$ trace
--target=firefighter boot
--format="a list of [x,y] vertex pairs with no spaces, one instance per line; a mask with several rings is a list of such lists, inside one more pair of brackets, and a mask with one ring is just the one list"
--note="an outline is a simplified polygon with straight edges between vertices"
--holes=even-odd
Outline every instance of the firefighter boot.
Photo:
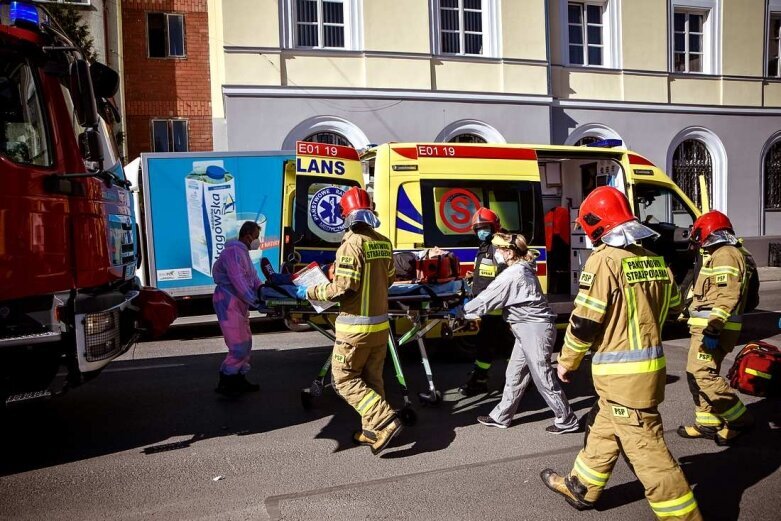
[[375,434],[376,439],[371,445],[371,450],[374,455],[379,455],[383,450],[387,448],[391,440],[402,431],[402,425],[400,420],[394,416],[390,421],[386,422],[385,426],[378,430]]
[[488,370],[475,367],[469,376],[469,380],[459,388],[459,392],[463,395],[468,397],[487,392],[488,390]]
[[374,444],[378,440],[373,432],[366,430],[362,430],[354,433],[353,438],[353,442],[358,445],[365,445],[369,446]]
[[540,475],[545,485],[551,490],[563,496],[570,505],[579,511],[591,509],[595,505],[591,502],[585,500],[586,487],[580,483],[577,477],[572,476],[562,477],[553,470],[548,468],[543,470]]
[[707,439],[712,440],[715,438],[718,427],[710,427],[698,425],[688,425],[686,426],[679,426],[677,430],[678,435],[684,438],[691,439]]
[[754,423],[753,418],[747,410],[741,417],[739,422],[732,422],[725,425],[715,433],[714,440],[718,446],[728,446],[733,444],[737,438],[749,431],[753,428]]

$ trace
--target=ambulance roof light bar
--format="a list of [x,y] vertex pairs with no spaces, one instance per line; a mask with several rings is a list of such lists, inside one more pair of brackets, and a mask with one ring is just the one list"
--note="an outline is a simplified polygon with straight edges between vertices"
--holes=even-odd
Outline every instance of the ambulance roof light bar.
[[618,139],[605,139],[594,142],[584,145],[588,147],[611,148],[619,147],[623,146],[622,140]]

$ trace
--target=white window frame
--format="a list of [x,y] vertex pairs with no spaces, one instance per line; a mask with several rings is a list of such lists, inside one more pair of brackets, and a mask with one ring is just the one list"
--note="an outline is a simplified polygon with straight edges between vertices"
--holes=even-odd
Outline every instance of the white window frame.
[[[169,148],[171,148],[173,141],[173,122],[185,122],[186,142],[186,150],[177,152],[190,152],[189,143],[190,134],[189,129],[189,120],[184,118],[150,118],[150,126],[151,148],[154,149],[154,126],[155,122],[166,122],[168,135]],[[173,150],[163,151],[166,152],[174,152]]]
[[774,77],[769,74],[769,68],[768,64],[770,57],[770,38],[771,20],[773,16],[781,16],[781,0],[768,0],[765,34],[765,46],[764,53],[765,57],[764,64],[765,64],[764,75],[766,78],[777,79],[781,79],[781,38],[779,38],[779,63],[777,66],[777,73]]
[[[720,138],[712,131],[704,127],[692,126],[680,131],[672,140],[668,148],[666,160],[666,171],[672,178],[673,172],[673,160],[676,149],[685,141],[691,139],[700,141],[704,143],[711,157],[713,172],[712,186],[713,190],[713,195],[710,205],[711,209],[716,209],[728,214],[727,201],[728,203],[727,192],[728,184],[727,180],[728,170],[728,159],[726,150]],[[700,201],[693,201],[695,205],[699,207]]]
[[315,116],[301,122],[292,129],[287,135],[283,141],[281,150],[294,150],[296,142],[304,139],[312,134],[324,132],[331,132],[339,134],[349,141],[353,147],[359,149],[367,147],[371,142],[363,131],[355,124],[347,120],[334,116]]
[[[721,7],[721,0],[669,0],[668,17],[668,71],[672,74],[694,74],[721,75],[722,53]],[[687,72],[675,71],[674,64],[674,15],[676,10],[689,12],[704,15],[703,30],[703,71]]]
[[[152,59],[187,59],[187,35],[186,18],[184,13],[169,12],[161,11],[149,11],[144,13],[146,28],[146,40],[147,58]],[[149,37],[149,14],[160,14],[164,16],[165,22],[164,32],[166,56],[151,56],[151,51]],[[170,55],[170,48],[169,23],[168,19],[172,16],[179,17],[182,19],[182,45],[183,55]]]
[[[621,2],[617,0],[559,0],[559,21],[560,45],[563,64],[573,67],[605,68],[610,69],[620,69],[622,65],[621,38]],[[570,2],[582,4],[598,5],[602,7],[602,22],[603,32],[602,36],[603,58],[603,65],[572,64],[569,55],[569,31],[568,8]],[[584,42],[584,53],[588,51]]]
[[299,46],[296,40],[297,34],[296,0],[283,0],[280,4],[282,11],[282,41],[285,48],[294,49],[336,51],[358,51],[363,49],[363,25],[362,12],[363,0],[342,0],[344,16],[344,47],[323,47],[323,33],[322,0],[318,0],[318,23],[319,31],[318,40],[319,46],[315,47]]
[[438,142],[449,142],[456,137],[463,134],[473,134],[483,139],[488,143],[496,143],[503,144],[507,143],[505,137],[495,128],[487,123],[479,120],[469,119],[464,119],[453,122],[443,128],[433,141]]
[[448,56],[481,57],[494,58],[501,58],[501,47],[500,0],[482,0],[482,22],[483,50],[482,54],[465,54],[463,14],[463,0],[458,0],[460,19],[459,31],[460,37],[460,53],[446,53],[442,51],[441,36],[441,29],[440,0],[432,0],[430,4],[431,40],[431,47],[435,55]]

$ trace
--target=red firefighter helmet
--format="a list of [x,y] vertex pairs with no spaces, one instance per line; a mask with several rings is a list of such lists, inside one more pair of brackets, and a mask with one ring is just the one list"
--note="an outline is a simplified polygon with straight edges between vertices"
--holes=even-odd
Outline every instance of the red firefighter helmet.
[[716,210],[712,210],[701,215],[693,224],[690,240],[699,246],[703,244],[712,233],[722,230],[727,230],[731,233],[735,233],[732,224],[726,215]]
[[366,190],[358,187],[352,187],[343,194],[340,203],[343,218],[345,218],[354,211],[364,209],[371,210],[372,206],[370,198]]
[[500,220],[497,214],[493,211],[485,207],[480,207],[473,215],[471,224],[474,231],[478,228],[487,225],[491,226],[492,233],[497,233],[500,229]]
[[615,227],[635,219],[625,195],[615,188],[607,186],[602,186],[593,190],[585,199],[581,205],[576,221],[590,239],[595,242]]

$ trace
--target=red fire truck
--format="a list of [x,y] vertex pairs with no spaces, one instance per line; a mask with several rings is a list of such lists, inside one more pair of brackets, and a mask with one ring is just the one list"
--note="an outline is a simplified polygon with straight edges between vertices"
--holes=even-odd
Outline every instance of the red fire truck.
[[52,396],[91,378],[116,357],[125,352],[143,333],[160,334],[175,319],[175,306],[168,295],[154,288],[141,288],[134,273],[139,262],[138,235],[129,183],[125,179],[107,119],[120,116],[110,101],[118,88],[118,73],[99,63],[89,64],[43,8],[31,2],[0,0],[0,399],[6,404]]

